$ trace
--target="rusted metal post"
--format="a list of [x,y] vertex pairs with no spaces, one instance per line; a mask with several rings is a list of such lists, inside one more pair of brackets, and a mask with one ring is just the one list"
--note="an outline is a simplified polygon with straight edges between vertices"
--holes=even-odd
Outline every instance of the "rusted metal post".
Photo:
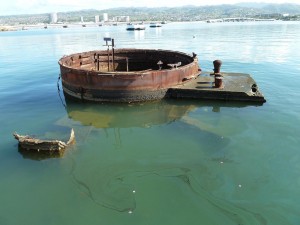
[[215,74],[215,88],[223,88],[223,76],[219,74]]
[[126,59],[127,73],[129,71],[128,58],[127,56]]
[[216,88],[223,88],[223,77],[220,72],[221,67],[222,63],[222,61],[220,60],[215,60],[213,61],[214,69],[214,73],[211,75],[214,75],[215,87]]
[[112,61],[113,67],[113,71],[115,71],[114,58],[114,39],[112,39],[112,59],[113,57]]
[[[112,47],[112,71],[115,71],[114,60],[114,39],[113,39],[109,37],[105,37],[104,40],[107,43],[103,46],[107,46],[107,59],[108,67],[107,65],[108,71],[109,72],[110,70],[110,53],[109,46],[113,46]],[[111,45],[109,43],[107,42],[111,42]]]
[[110,70],[110,58],[109,51],[109,47],[108,45],[107,51],[108,61],[107,59],[108,63],[108,73]]
[[214,74],[220,74],[220,70],[222,63],[222,61],[220,60],[215,60],[214,62],[213,60],[214,70]]
[[223,77],[220,72],[221,64],[222,66],[222,61],[220,60],[214,60],[213,62],[214,68],[214,72],[210,75],[214,75],[214,85],[215,83],[214,87],[217,88],[223,88]]
[[95,70],[97,69],[97,60],[96,55],[98,54],[94,53],[93,58],[94,58],[94,62]]
[[97,68],[98,72],[100,69],[100,65],[98,64],[100,64],[99,60],[100,62],[100,57],[99,56],[101,55],[97,54]]

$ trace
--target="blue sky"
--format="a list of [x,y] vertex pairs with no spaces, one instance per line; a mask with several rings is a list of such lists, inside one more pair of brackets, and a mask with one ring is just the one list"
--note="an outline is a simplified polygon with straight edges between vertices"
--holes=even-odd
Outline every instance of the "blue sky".
[[195,6],[226,4],[234,4],[240,2],[255,2],[278,3],[293,3],[300,4],[300,0],[263,0],[259,1],[251,0],[212,0],[210,1],[204,0],[142,0],[79,0],[2,0],[0,10],[0,15],[6,15],[25,14],[58,12],[75,10],[88,9],[105,9],[119,7],[151,7],[170,6],[175,7],[185,5],[197,5]]

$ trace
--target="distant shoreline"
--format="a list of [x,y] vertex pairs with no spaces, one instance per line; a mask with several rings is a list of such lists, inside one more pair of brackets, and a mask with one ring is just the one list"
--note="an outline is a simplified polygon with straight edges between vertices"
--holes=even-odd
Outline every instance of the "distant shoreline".
[[183,22],[196,21],[213,20],[225,18],[235,18],[239,17],[243,18],[266,19],[271,19],[289,21],[300,21],[300,4],[287,4],[289,3],[279,4],[274,3],[264,4],[254,3],[256,4],[229,4],[221,5],[199,6],[171,7],[131,7],[115,8],[99,10],[93,9],[62,12],[52,12],[36,14],[0,15],[0,25],[13,25],[40,24],[50,24],[51,22],[70,23],[78,23],[82,22],[87,23],[104,21],[117,22],[121,21],[125,22],[150,21],[160,21]]
[[[11,31],[25,30],[38,29],[61,29],[74,28],[78,28],[82,27],[83,29],[87,27],[92,27],[113,26],[126,26],[128,22],[107,22],[103,23],[99,22],[99,23],[88,22],[86,23],[66,23],[46,24],[48,23],[42,24],[31,24],[9,25],[0,25],[0,32]],[[237,22],[229,21],[220,22],[218,18],[217,20],[191,21],[173,21],[171,22],[169,21],[162,25],[164,26],[170,23],[196,23],[194,22],[203,23],[222,23],[226,24],[231,23],[244,23],[244,24],[256,22],[258,23],[261,22],[298,22],[296,21],[272,20],[265,20],[245,21],[241,21]],[[150,25],[150,23],[158,23],[158,21],[144,21],[146,22],[142,22],[146,25]],[[141,22],[132,22],[135,23],[143,23]]]
[[18,29],[16,29],[12,26],[0,26],[0,32],[11,31],[15,31]]

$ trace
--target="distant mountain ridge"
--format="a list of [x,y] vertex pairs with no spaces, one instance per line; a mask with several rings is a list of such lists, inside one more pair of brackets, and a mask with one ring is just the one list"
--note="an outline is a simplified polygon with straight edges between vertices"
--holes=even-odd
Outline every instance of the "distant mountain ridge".
[[[110,19],[116,16],[130,16],[131,21],[195,21],[228,17],[256,17],[264,15],[281,14],[300,15],[300,4],[277,4],[255,3],[241,3],[237,4],[231,5],[226,4],[222,5],[206,6],[192,6],[172,7],[150,8],[143,7],[135,8],[130,7],[114,8],[103,10],[98,10],[92,9],[68,12],[58,12],[58,22],[79,22],[81,16],[84,17],[84,22],[94,21],[95,15],[103,16],[103,13],[108,13]],[[23,24],[46,23],[50,22],[50,13],[26,15],[22,15],[0,16],[0,24]]]
[[280,4],[260,3],[238,3],[237,6],[248,8],[259,9],[266,11],[264,12],[275,13],[284,13],[295,14],[299,14],[299,9],[300,5],[298,4],[292,4],[288,3]]

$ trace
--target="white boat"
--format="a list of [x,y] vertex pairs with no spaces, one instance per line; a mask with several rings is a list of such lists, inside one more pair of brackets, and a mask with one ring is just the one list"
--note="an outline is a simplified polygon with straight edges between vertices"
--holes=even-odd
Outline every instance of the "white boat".
[[223,19],[210,19],[205,22],[209,23],[219,23],[224,22]]
[[134,24],[130,23],[128,24],[127,25],[127,30],[145,30],[146,28],[144,24]]
[[158,27],[162,27],[162,24],[160,23],[150,23],[150,27],[153,28]]

